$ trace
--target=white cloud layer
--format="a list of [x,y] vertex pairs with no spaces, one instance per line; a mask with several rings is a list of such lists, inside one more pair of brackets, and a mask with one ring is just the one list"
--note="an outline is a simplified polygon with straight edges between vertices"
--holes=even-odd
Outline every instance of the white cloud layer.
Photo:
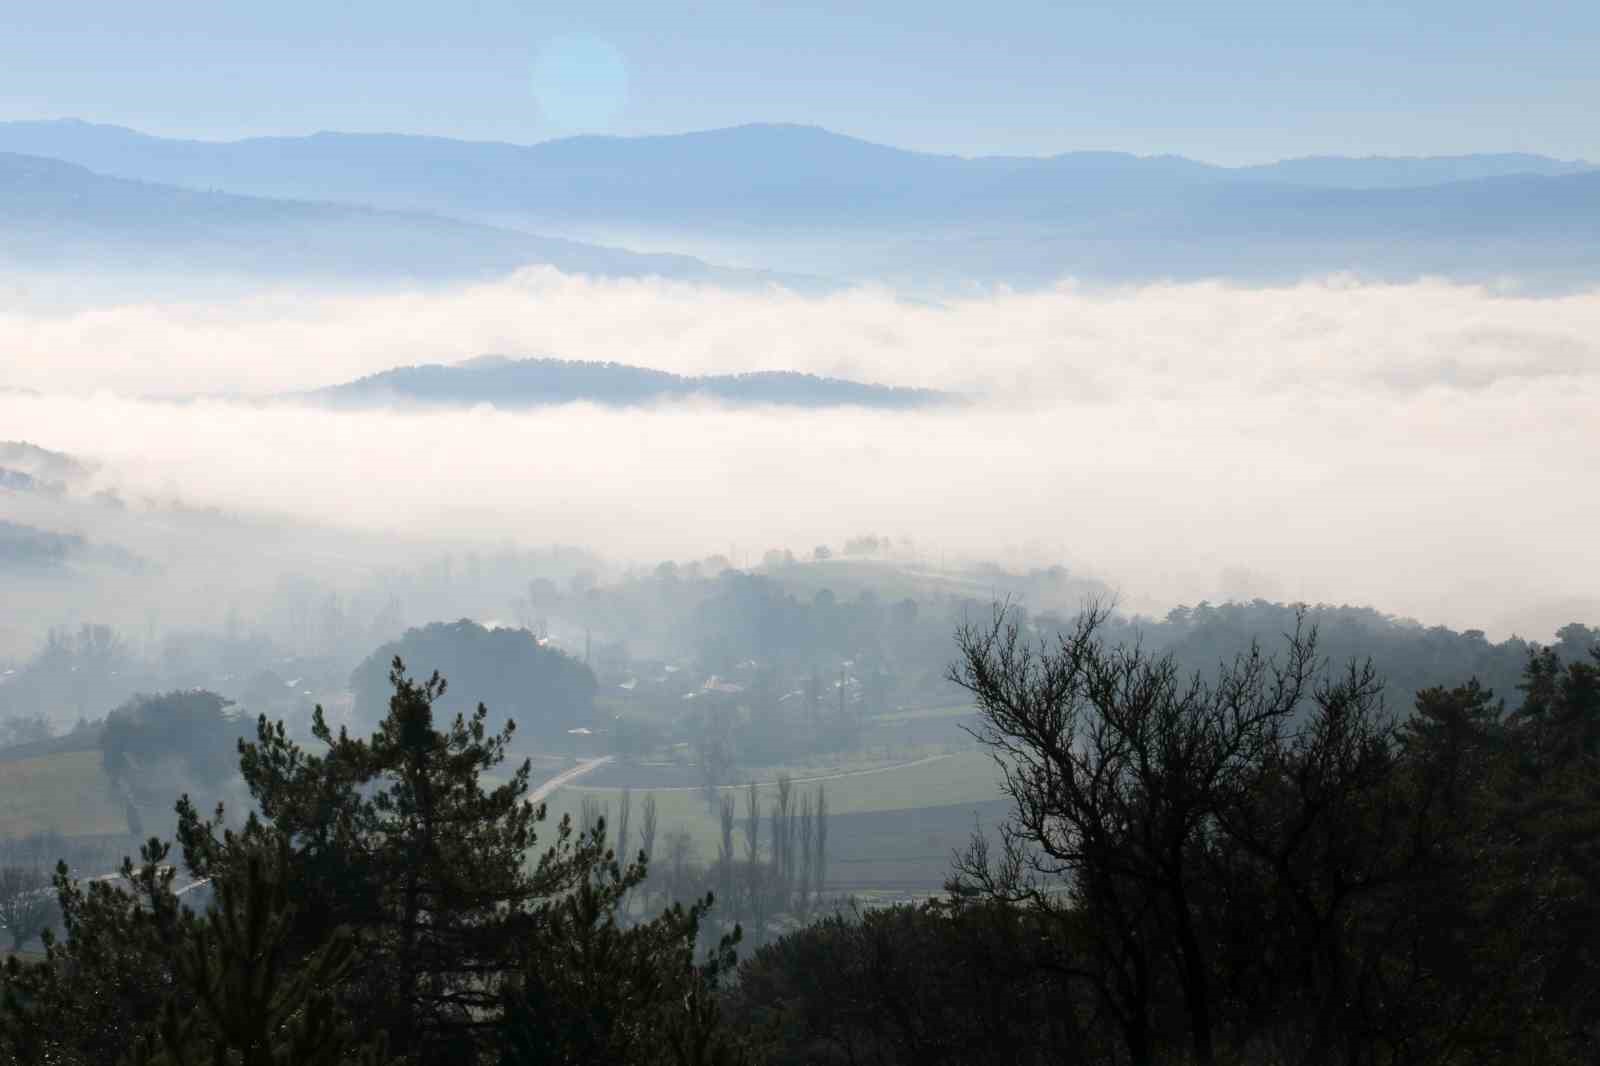
[[[1140,605],[1236,594],[1361,603],[1457,626],[1533,633],[1600,608],[1600,292],[1532,299],[1442,283],[1390,286],[1331,282],[1265,290],[1209,284],[991,294],[930,307],[869,290],[819,298],[642,282],[596,282],[533,271],[504,282],[449,291],[320,299],[282,292],[219,305],[171,304],[48,314],[0,311],[0,385],[39,390],[40,397],[0,394],[0,434],[95,458],[133,491],[175,492],[195,502],[308,516],[373,529],[576,543],[637,560],[832,542],[865,530],[913,538],[927,550],[1064,563],[1106,577]],[[218,399],[172,404],[137,396],[263,394],[315,387],[404,363],[453,361],[489,352],[613,360],[690,373],[781,368],[964,391],[983,397],[968,409],[922,412],[728,410],[694,404],[623,412],[579,405],[535,412],[336,413]]]

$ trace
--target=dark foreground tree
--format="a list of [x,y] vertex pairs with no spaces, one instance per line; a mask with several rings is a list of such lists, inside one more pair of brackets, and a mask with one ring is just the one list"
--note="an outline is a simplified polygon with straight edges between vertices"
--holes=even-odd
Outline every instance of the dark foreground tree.
[[522,971],[505,985],[500,1066],[552,1066],[556,1064],[617,1063],[644,1066],[735,1066],[748,1061],[740,1043],[728,1036],[720,1014],[721,977],[731,970],[738,929],[723,938],[703,965],[697,965],[693,953],[711,897],[688,906],[674,903],[654,921],[624,926],[618,919],[620,902],[630,886],[624,879],[609,877],[584,883],[548,911],[548,937],[539,952],[528,952]]
[[258,809],[232,829],[221,811],[203,819],[186,797],[177,804],[185,862],[196,877],[210,878],[217,902],[204,918],[186,911],[174,895],[165,846],[152,840],[138,869],[125,865],[126,887],[56,878],[68,935],[39,965],[12,965],[5,974],[0,1063],[111,1063],[130,1053],[138,1064],[393,1063],[408,1064],[604,1061],[692,1066],[735,1061],[737,1051],[717,1015],[715,987],[730,945],[698,965],[693,954],[708,900],[623,929],[617,903],[645,875],[642,862],[621,866],[606,847],[603,820],[581,835],[564,820],[543,852],[532,854],[543,810],[527,803],[528,764],[487,788],[482,776],[500,766],[512,727],[490,735],[483,706],[436,729],[432,711],[444,681],[412,682],[396,660],[390,713],[367,741],[330,732],[319,708],[314,721],[324,752],[310,755],[288,740],[282,725],[260,721],[255,743],[241,743],[241,770]]
[[332,993],[354,958],[351,938],[341,934],[303,958],[294,949],[291,933],[294,904],[285,878],[287,845],[280,839],[276,852],[256,851],[238,868],[213,883],[216,901],[203,920],[189,922],[181,943],[173,953],[175,992],[167,1001],[153,1033],[140,1038],[128,1058],[128,1066],[205,1066],[221,1062],[243,1066],[374,1066],[384,1060],[381,1040],[358,1037],[355,1027],[339,1009]]
[[986,901],[954,899],[933,904],[835,913],[757,950],[740,968],[740,980],[732,996],[733,1011],[754,1030],[768,1035],[768,1061],[777,1066],[826,1066],[873,1062],[885,1066],[960,1066],[978,1062],[1019,1066],[1050,1063],[1114,1062],[1114,1048],[1092,1024],[1097,1004],[1062,972],[1051,967],[1038,917],[1020,909]]
[[11,959],[0,982],[0,1062],[8,1066],[46,1062],[70,1066],[118,1062],[162,1010],[176,982],[173,954],[185,936],[185,921],[171,886],[175,872],[166,862],[167,848],[153,840],[142,849],[140,865],[125,860],[120,878],[81,882],[72,878],[64,864],[58,866],[54,880],[65,936],[60,942],[47,935],[45,960],[30,964]]
[[313,756],[288,739],[282,726],[261,721],[256,742],[241,745],[241,772],[259,811],[235,835],[224,831],[223,812],[204,820],[186,798],[179,803],[179,835],[186,863],[195,877],[225,875],[278,836],[290,841],[288,879],[309,906],[297,909],[293,935],[305,952],[346,928],[356,940],[355,958],[340,991],[342,1006],[388,1037],[393,1052],[423,1061],[470,1057],[498,1000],[497,980],[515,965],[514,944],[535,923],[538,903],[580,884],[604,855],[598,841],[576,839],[569,825],[558,826],[555,841],[532,870],[525,861],[542,813],[525,801],[529,769],[526,762],[495,788],[482,788],[479,776],[500,766],[514,726],[490,735],[484,706],[435,728],[433,706],[446,687],[437,674],[424,683],[410,680],[398,659],[392,664],[390,711],[369,740],[331,732],[319,708],[312,728],[325,753]]
[[1131,1062],[1279,1061],[1300,1064],[1387,1064],[1591,1061],[1600,1031],[1600,924],[1600,668],[1540,650],[1529,659],[1523,708],[1509,717],[1478,684],[1419,692],[1414,716],[1400,727],[1384,711],[1381,685],[1369,662],[1331,673],[1316,655],[1316,631],[1291,633],[1278,663],[1253,646],[1207,680],[1182,676],[1172,660],[1101,640],[1106,613],[1092,609],[1052,645],[1040,645],[1003,611],[990,627],[963,630],[953,680],[973,693],[982,719],[978,735],[995,753],[1014,807],[995,850],[981,836],[958,864],[955,893],[1021,909],[1037,919],[1055,956],[1049,967],[1092,996],[1115,1025]]
[[950,678],[973,694],[982,718],[977,737],[994,751],[1015,809],[1003,829],[1003,854],[993,861],[981,837],[957,867],[961,889],[1008,903],[1023,903],[1059,921],[1087,911],[1100,965],[1088,973],[1095,992],[1120,1023],[1129,1055],[1138,1064],[1154,1061],[1156,1033],[1170,1030],[1156,1017],[1164,983],[1175,984],[1184,1010],[1192,1055],[1205,1066],[1215,1061],[1216,1019],[1209,950],[1195,905],[1201,891],[1193,854],[1216,829],[1218,815],[1252,789],[1263,759],[1312,685],[1315,637],[1292,636],[1285,665],[1274,665],[1255,646],[1221,671],[1214,682],[1183,678],[1172,658],[1148,656],[1138,645],[1109,647],[1098,636],[1108,614],[1099,608],[1087,611],[1054,648],[1037,646],[1001,611],[985,629],[965,628],[957,635],[961,658]]

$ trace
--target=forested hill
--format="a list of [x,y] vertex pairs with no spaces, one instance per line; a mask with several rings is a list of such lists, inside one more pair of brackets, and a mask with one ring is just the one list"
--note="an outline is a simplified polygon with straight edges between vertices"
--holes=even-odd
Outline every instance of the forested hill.
[[773,405],[807,407],[848,406],[901,409],[955,402],[950,394],[924,389],[898,387],[784,371],[771,371],[726,375],[685,376],[659,370],[608,362],[569,361],[545,358],[521,359],[489,356],[454,365],[432,364],[392,369],[314,393],[313,398],[338,406],[368,406],[395,403],[450,406],[486,404],[511,408],[587,402],[608,406],[632,406],[670,399],[705,397],[736,405]]

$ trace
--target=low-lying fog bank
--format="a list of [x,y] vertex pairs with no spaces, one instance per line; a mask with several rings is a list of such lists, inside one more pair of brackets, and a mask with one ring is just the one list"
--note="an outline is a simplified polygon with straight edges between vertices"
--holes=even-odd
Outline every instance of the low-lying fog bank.
[[[1066,285],[1045,293],[989,293],[932,307],[866,289],[823,298],[644,282],[598,282],[533,271],[498,284],[406,295],[315,298],[283,292],[228,303],[127,306],[69,313],[0,312],[1,385],[40,393],[0,393],[0,438],[23,439],[104,464],[97,477],[131,499],[151,495],[386,535],[578,546],[637,562],[814,546],[868,530],[911,541],[922,554],[1064,564],[1107,580],[1138,606],[1243,596],[1367,603],[1430,622],[1534,635],[1600,609],[1593,530],[1600,527],[1593,459],[1600,448],[1600,293],[1533,299],[1451,284],[1365,285],[1343,281],[1268,290],[1201,284],[1090,292]],[[623,411],[578,404],[521,413],[475,410],[339,412],[243,401],[247,396],[317,387],[400,364],[462,360],[486,352],[613,360],[685,373],[788,369],[966,393],[980,402],[954,410],[905,411],[732,409],[692,402]],[[176,403],[148,397],[200,394],[212,399]]]

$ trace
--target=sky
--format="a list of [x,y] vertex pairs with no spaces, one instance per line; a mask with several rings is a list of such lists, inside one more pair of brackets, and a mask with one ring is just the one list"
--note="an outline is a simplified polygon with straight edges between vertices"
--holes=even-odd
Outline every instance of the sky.
[[521,0],[278,0],[271,4],[186,0],[139,4],[118,0],[0,0],[0,119],[75,117],[170,135],[216,139],[336,130],[404,132],[527,143],[573,133],[660,134],[762,121],[809,123],[901,147],[964,154],[1044,154],[1080,148],[1175,154],[1232,165],[1309,154],[1445,154],[1481,151],[1523,151],[1600,160],[1600,5],[1590,0],[1431,0],[1290,4],[1277,0],[1122,0],[1088,3],[1040,0],[994,4],[921,0],[783,3]]

